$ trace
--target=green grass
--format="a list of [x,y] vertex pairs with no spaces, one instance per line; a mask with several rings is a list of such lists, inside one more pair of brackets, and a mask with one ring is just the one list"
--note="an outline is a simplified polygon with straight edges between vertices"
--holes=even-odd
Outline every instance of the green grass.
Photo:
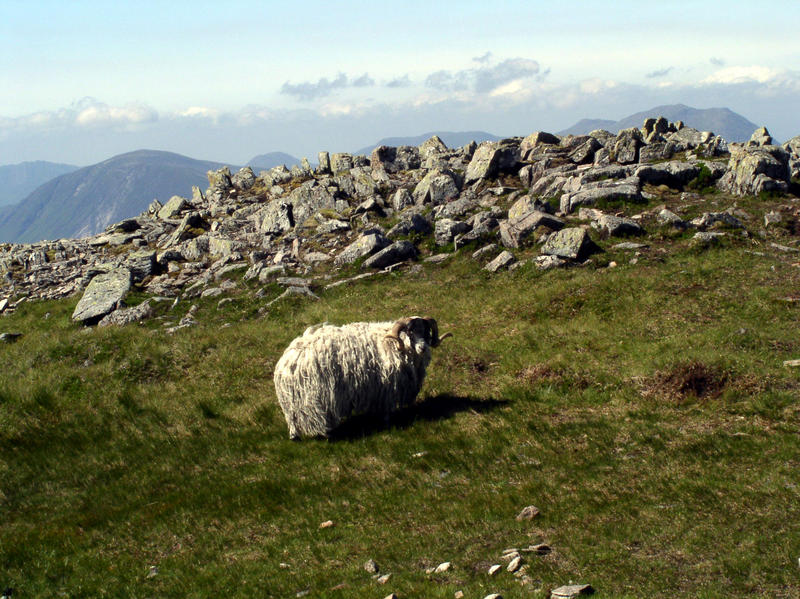
[[[472,598],[500,591],[504,597],[547,596],[547,589],[572,581],[591,583],[602,597],[792,597],[800,595],[799,376],[781,362],[799,357],[798,305],[780,299],[798,293],[800,270],[787,259],[746,254],[739,240],[714,251],[643,255],[637,265],[547,272],[526,269],[490,276],[464,256],[414,274],[381,275],[323,293],[320,301],[292,300],[276,304],[261,317],[257,309],[275,295],[257,300],[247,293],[218,311],[217,299],[197,300],[199,325],[168,335],[163,322],[177,322],[192,302],[183,302],[161,319],[121,328],[83,329],[68,320],[77,300],[26,304],[0,320],[0,330],[26,333],[18,342],[0,347],[0,587],[14,587],[16,597],[254,597],[290,597],[308,588],[310,597],[451,597],[459,588]],[[271,384],[273,364],[291,339],[315,322],[389,319],[409,314],[430,314],[456,336],[437,349],[417,405],[397,415],[388,426],[358,417],[333,440],[290,441]],[[504,571],[491,579],[485,573],[505,549],[541,542],[554,548],[549,556],[527,556],[528,585]],[[392,579],[380,587],[362,567],[372,557]],[[689,374],[698,363],[712,386],[693,393]],[[517,522],[514,515],[531,503],[542,511],[534,521]],[[424,570],[443,561],[453,561],[453,571],[429,576]]]

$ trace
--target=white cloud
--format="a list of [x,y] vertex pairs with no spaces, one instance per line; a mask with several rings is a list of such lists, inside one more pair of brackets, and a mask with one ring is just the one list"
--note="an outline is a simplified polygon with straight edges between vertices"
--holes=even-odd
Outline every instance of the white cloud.
[[723,68],[702,80],[700,84],[735,84],[756,82],[757,83],[765,83],[773,81],[777,79],[781,73],[779,71],[763,66],[734,66]]

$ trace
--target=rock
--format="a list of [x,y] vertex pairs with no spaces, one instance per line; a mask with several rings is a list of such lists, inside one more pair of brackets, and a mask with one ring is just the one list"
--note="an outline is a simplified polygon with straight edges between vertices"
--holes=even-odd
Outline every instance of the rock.
[[764,146],[772,144],[772,138],[769,133],[766,127],[762,126],[754,131],[750,139],[747,143],[748,146]]
[[207,177],[209,183],[209,187],[213,190],[227,190],[232,187],[231,176],[229,168],[226,166],[215,171],[208,170]]
[[438,169],[433,169],[418,183],[413,192],[413,197],[416,204],[423,204],[430,203],[434,205],[438,205],[458,196],[459,190],[455,180],[454,176],[451,172]]
[[379,251],[364,261],[361,268],[370,268],[381,269],[396,263],[416,258],[418,252],[415,246],[409,241],[403,240],[398,241]]
[[295,224],[292,204],[285,202],[273,201],[268,207],[261,212],[263,217],[259,229],[263,233],[274,235],[279,235],[294,228]]
[[391,205],[396,211],[400,211],[407,207],[414,205],[414,199],[410,191],[405,188],[400,188],[393,194]]
[[613,147],[612,154],[616,162],[620,164],[629,164],[639,162],[639,149],[642,144],[642,138],[641,131],[637,128],[630,128],[619,131]]
[[[764,215],[764,226],[768,227],[782,223],[782,216],[780,212],[770,211]],[[1,307],[0,311],[2,311]]]
[[691,225],[699,229],[704,230],[707,228],[718,225],[733,228],[744,228],[743,224],[734,216],[727,212],[719,212],[715,213],[705,213],[689,222]]
[[522,560],[521,556],[515,556],[510,562],[507,567],[507,572],[515,572],[520,569],[522,564]]
[[675,227],[686,228],[687,223],[684,221],[677,215],[668,209],[664,208],[657,213],[657,219],[660,224],[665,225],[671,225]]
[[697,232],[691,240],[690,245],[701,248],[706,248],[714,245],[718,245],[719,239],[726,234],[722,232]]
[[163,220],[177,218],[182,211],[190,208],[190,205],[185,198],[176,195],[171,197],[163,207],[158,212],[158,218]]
[[492,593],[490,594],[485,596],[483,599],[503,599],[502,595],[497,593]]
[[459,590],[454,593],[454,599],[463,599],[465,596],[464,592],[460,590]]
[[98,323],[97,327],[114,326],[122,326],[127,324],[144,320],[153,316],[153,310],[150,304],[149,298],[137,306],[129,308],[120,308],[104,316]]
[[488,574],[489,576],[493,576],[499,572],[501,569],[502,571],[502,566],[498,564],[493,564],[495,565],[490,566],[488,570]]
[[322,234],[340,233],[341,232],[350,230],[351,226],[348,222],[336,219],[330,219],[317,226],[316,232]]
[[642,202],[642,197],[638,184],[625,180],[621,182],[601,183],[594,186],[583,186],[577,191],[564,193],[560,199],[560,211],[566,214],[571,213],[581,206],[593,206],[600,200],[633,203]]
[[444,563],[440,563],[434,570],[434,573],[443,573],[448,571],[452,569],[452,565],[451,562],[442,562]]
[[0,313],[1,313],[8,307],[9,303],[9,299],[7,298],[2,298],[4,299],[0,299]]
[[382,585],[387,584],[391,577],[391,573],[381,575],[377,576],[376,581],[380,584]]
[[106,273],[95,276],[90,282],[72,314],[72,320],[88,324],[99,319],[117,308],[129,290],[131,283],[131,272],[126,268],[116,268]]
[[618,250],[636,250],[645,249],[649,247],[647,244],[640,243],[626,242],[621,242],[623,243],[618,243],[612,246],[611,249]]
[[572,260],[582,260],[587,256],[597,250],[586,231],[582,227],[571,228],[563,229],[551,235],[542,247],[540,252],[543,254],[551,255]]
[[540,514],[540,510],[536,506],[530,505],[522,509],[515,519],[518,521],[522,521],[531,520],[535,518]]
[[728,170],[718,182],[717,186],[724,191],[737,195],[757,195],[763,191],[787,192],[790,179],[789,162],[789,155],[783,148],[776,146],[739,146],[733,143],[730,149],[731,155],[728,165]]
[[493,177],[502,172],[514,169],[519,161],[519,144],[511,140],[504,140],[497,142],[485,142],[479,145],[467,167],[465,177],[465,184],[468,185],[477,181]]
[[509,267],[515,260],[514,256],[509,251],[504,251],[485,266],[484,269],[493,273],[501,269]]
[[571,599],[583,595],[589,595],[595,592],[591,586],[587,584],[572,584],[559,587],[551,591],[550,599]]
[[553,255],[541,255],[534,258],[534,262],[537,268],[541,270],[547,270],[554,268],[564,267],[568,265],[568,261]]
[[231,177],[231,182],[234,187],[243,190],[248,190],[253,187],[256,181],[255,175],[251,167],[248,166],[240,169],[236,174]]
[[434,135],[423,143],[418,147],[419,154],[421,158],[426,159],[437,154],[442,154],[447,152],[448,148],[438,135]]
[[[787,360],[783,362],[783,366],[786,367],[800,367],[800,359],[794,359],[792,360]],[[799,561],[800,564],[800,558],[798,561]]]
[[0,334],[0,342],[7,343],[13,343],[17,341],[24,334],[17,332],[5,332]]
[[377,232],[372,232],[363,234],[357,239],[343,250],[334,260],[335,266],[340,266],[352,263],[361,258],[377,252],[388,246],[391,242],[381,233]]
[[379,571],[379,567],[377,563],[373,559],[369,559],[364,565],[364,569],[371,574],[377,574]]
[[608,214],[602,214],[592,221],[592,227],[605,232],[610,236],[626,236],[631,235],[636,236],[645,234],[644,229],[635,221],[631,219]]
[[524,240],[540,226],[555,230],[563,229],[564,225],[564,221],[558,218],[537,210],[532,210],[526,214],[500,223],[500,234],[503,245],[510,248],[518,248]]
[[465,222],[445,218],[435,222],[434,231],[435,243],[440,246],[449,244],[453,241],[456,235],[468,232],[471,227]]
[[399,599],[397,595],[394,593],[392,593],[388,595],[383,599]]
[[319,529],[323,529],[330,528],[334,527],[334,523],[332,520],[328,520],[323,522],[319,525]]
[[154,274],[157,266],[155,250],[143,250],[130,253],[125,262],[126,267],[130,270],[133,282],[139,282]]
[[478,260],[483,259],[488,256],[497,252],[499,248],[498,244],[492,243],[477,250],[472,254],[472,258]]
[[391,239],[396,237],[409,235],[413,233],[421,235],[426,235],[433,231],[432,225],[426,218],[419,214],[412,214],[400,221],[400,222],[387,232],[387,237]]

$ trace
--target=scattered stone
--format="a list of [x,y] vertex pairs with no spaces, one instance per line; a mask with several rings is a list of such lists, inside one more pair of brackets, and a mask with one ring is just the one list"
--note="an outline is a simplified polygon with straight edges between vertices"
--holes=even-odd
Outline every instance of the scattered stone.
[[364,565],[364,569],[371,574],[375,574],[379,573],[379,567],[377,563],[373,559],[369,559]]
[[0,342],[7,343],[13,343],[17,341],[24,334],[17,332],[5,332],[0,334]]
[[800,248],[793,247],[775,243],[770,241],[769,247],[776,249],[782,252],[791,253],[795,253],[800,252]]
[[335,266],[340,266],[354,262],[360,258],[378,252],[392,243],[381,233],[377,232],[362,234],[358,239],[346,247],[334,260]]
[[136,306],[129,308],[120,308],[104,316],[98,323],[98,327],[112,326],[122,326],[130,323],[142,321],[153,316],[154,312],[150,304],[150,298]]
[[434,570],[434,573],[443,573],[448,571],[452,569],[452,565],[451,562],[442,562],[444,563],[440,563]]
[[800,359],[793,359],[791,360],[787,360],[783,362],[783,366],[786,367],[800,367]]
[[645,249],[649,247],[647,244],[638,243],[630,242],[623,242],[614,245],[610,248],[616,250],[636,250]]
[[780,224],[782,221],[782,217],[781,212],[771,211],[764,215],[764,223],[765,227],[771,227],[769,226]]
[[379,584],[383,585],[387,583],[390,579],[392,575],[391,574],[391,573],[381,575],[377,576],[376,580]]
[[509,251],[504,251],[485,266],[484,269],[490,272],[494,273],[501,269],[508,268],[515,260],[514,256]]
[[8,307],[9,303],[9,299],[7,298],[2,298],[4,299],[0,299],[0,313],[1,313]]
[[490,566],[488,570],[488,574],[489,576],[493,576],[499,572],[501,569],[502,571],[502,566],[498,564],[493,564],[495,565]]
[[414,259],[418,253],[416,248],[410,241],[402,240],[394,243],[376,253],[364,261],[361,268],[371,268],[380,269],[396,263]]
[[549,237],[541,249],[541,253],[545,254],[573,260],[581,260],[587,256],[595,250],[595,246],[591,241],[586,231],[581,227],[563,229],[555,233]]
[[484,258],[497,252],[499,248],[498,244],[493,243],[485,246],[477,250],[472,254],[472,258],[476,260],[484,259]]
[[447,253],[440,253],[425,257],[424,262],[436,264],[440,264],[452,257],[453,254]]
[[540,510],[536,506],[530,505],[522,509],[516,517],[516,520],[519,521],[531,520],[535,518],[540,515]]
[[399,599],[397,595],[395,593],[391,593],[391,594],[386,596],[384,599]]
[[548,270],[554,268],[558,268],[567,266],[569,262],[557,256],[549,255],[542,255],[534,258],[534,263],[539,270]]
[[158,575],[159,570],[157,566],[154,565],[149,567],[147,575],[147,578],[152,578]]
[[707,248],[718,244],[721,237],[727,235],[723,232],[697,232],[690,241],[690,245],[700,248]]
[[522,560],[521,556],[515,556],[510,562],[507,567],[507,571],[512,573],[518,570],[522,564]]
[[463,591],[459,590],[454,593],[454,599],[463,599],[465,595]]
[[483,598],[486,599],[503,599],[501,594],[496,593],[492,593],[492,594],[487,595]]
[[579,596],[592,594],[596,591],[589,584],[573,584],[559,587],[551,591],[550,599],[572,599]]
[[324,529],[334,527],[334,523],[332,520],[328,520],[323,522],[319,525],[319,529]]

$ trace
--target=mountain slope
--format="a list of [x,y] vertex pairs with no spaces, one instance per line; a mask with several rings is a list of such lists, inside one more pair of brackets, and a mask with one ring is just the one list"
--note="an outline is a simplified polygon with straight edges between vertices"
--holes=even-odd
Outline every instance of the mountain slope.
[[446,145],[450,148],[455,148],[460,147],[474,140],[479,143],[483,141],[496,141],[502,138],[495,135],[481,131],[450,132],[444,131],[434,131],[415,136],[403,137],[394,137],[384,138],[372,145],[364,147],[353,153],[359,155],[369,155],[375,147],[383,145],[397,147],[405,145],[412,146],[417,146],[425,141],[435,135],[439,136]]
[[68,237],[80,237],[100,232],[109,224],[142,212],[155,197],[165,202],[172,195],[183,194],[195,184],[204,189],[207,185],[206,171],[221,167],[219,163],[200,161],[176,154],[162,151],[142,150],[116,156],[104,161],[58,177],[40,186],[25,199],[0,216],[0,242],[27,242]]
[[615,133],[621,129],[632,127],[641,127],[645,118],[663,116],[671,121],[683,121],[685,125],[701,130],[713,132],[731,142],[740,142],[748,140],[758,125],[727,108],[720,108],[698,109],[681,104],[656,106],[648,110],[630,115],[618,121],[607,121],[599,119],[583,119],[571,127],[559,132],[560,135],[572,134],[577,135],[589,133],[592,129],[603,128]]
[[73,165],[41,161],[25,162],[17,164],[0,166],[0,206],[14,204],[20,201],[41,185],[58,176],[77,170],[79,167]]
[[288,168],[300,164],[300,160],[293,156],[283,152],[269,152],[252,158],[246,163],[257,173],[261,170],[267,170],[277,166],[284,165]]

